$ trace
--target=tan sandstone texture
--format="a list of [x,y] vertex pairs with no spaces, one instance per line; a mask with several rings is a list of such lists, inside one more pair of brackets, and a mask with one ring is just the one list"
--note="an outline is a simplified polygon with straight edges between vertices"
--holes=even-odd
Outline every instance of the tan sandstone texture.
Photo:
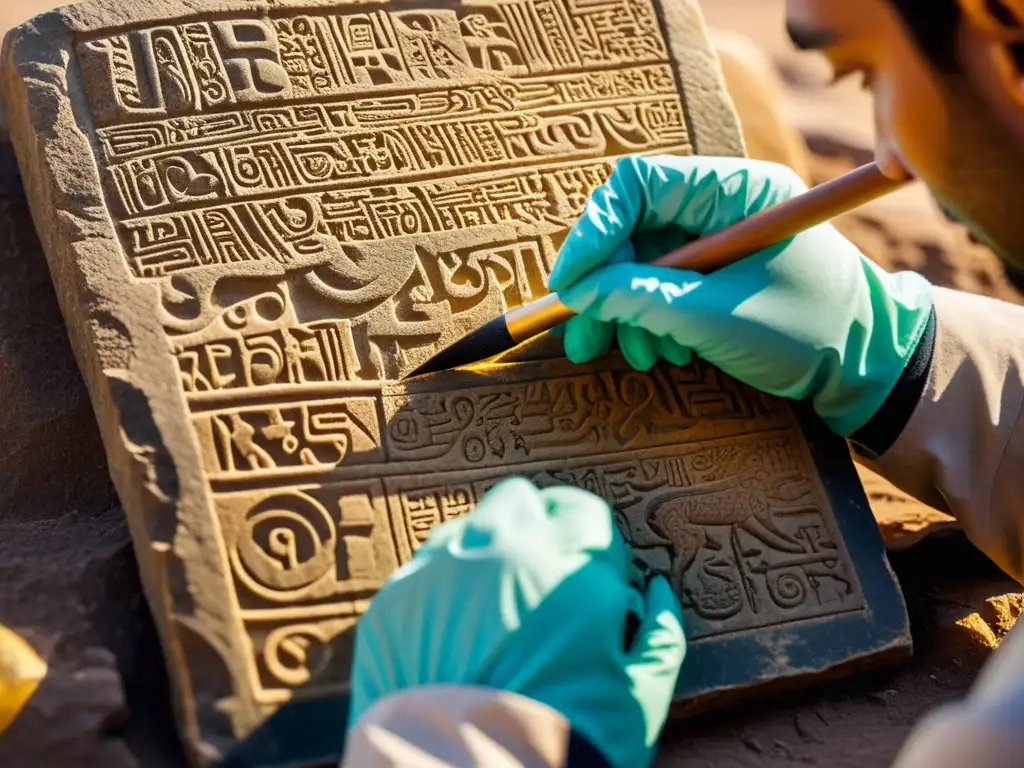
[[489,486],[512,471],[548,483],[574,483],[606,496],[639,553],[638,566],[668,572],[687,612],[690,668],[677,693],[681,712],[722,703],[746,692],[905,657],[911,647],[905,610],[844,445],[808,420],[803,433],[790,406],[752,392],[703,364],[636,374],[615,356],[588,367],[571,366],[546,339],[481,371],[445,374],[402,385],[400,375],[487,318],[541,294],[559,243],[616,156],[638,152],[741,154],[742,141],[696,6],[692,2],[477,0],[427,10],[381,4],[158,0],[136,5],[97,0],[38,17],[6,37],[2,63],[6,118],[77,360],[84,374],[175,688],[179,727],[196,764],[234,756],[238,764],[304,764],[336,755],[355,622],[385,577],[409,558],[434,525],[466,512]]

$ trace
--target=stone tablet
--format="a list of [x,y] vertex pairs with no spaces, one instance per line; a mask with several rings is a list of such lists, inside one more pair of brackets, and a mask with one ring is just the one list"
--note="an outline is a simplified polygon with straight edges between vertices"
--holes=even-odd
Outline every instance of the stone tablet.
[[541,295],[560,242],[617,157],[635,152],[742,154],[738,130],[695,4],[679,0],[465,0],[451,3],[150,0],[129,4],[98,0],[38,17],[7,36],[2,78],[10,131],[78,361],[86,378],[176,689],[181,730],[196,762],[270,766],[336,760],[341,750],[354,626],[378,588],[438,524],[468,512],[490,486],[514,471],[543,484],[572,482],[608,498],[643,567],[668,572],[686,610],[691,649],[677,696],[682,709],[907,653],[910,645],[905,609],[844,444],[807,419],[804,429],[787,404],[751,391],[704,364],[636,373],[614,355],[584,368],[561,359],[557,340],[543,339],[484,369],[439,375],[404,385],[397,380],[436,350],[500,312]]

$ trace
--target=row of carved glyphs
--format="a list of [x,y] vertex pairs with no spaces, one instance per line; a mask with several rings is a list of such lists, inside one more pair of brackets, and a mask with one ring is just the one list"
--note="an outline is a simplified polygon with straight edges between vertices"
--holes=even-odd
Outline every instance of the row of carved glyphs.
[[[554,170],[510,173],[481,180],[458,179],[289,196],[279,200],[245,202],[186,211],[125,223],[119,228],[133,273],[141,277],[159,277],[197,267],[266,261],[292,270],[348,260],[345,249],[383,240],[487,228],[493,234],[495,227],[513,227],[524,233],[553,233],[566,230],[581,212],[591,192],[608,177],[609,164],[599,163]],[[494,244],[506,249],[515,243]]]
[[[112,212],[118,221],[169,213],[183,204],[222,203],[273,193],[283,197],[307,190],[337,190],[355,185],[384,184],[407,178],[431,178],[456,172],[497,170],[662,149],[686,149],[687,136],[679,97],[674,94],[603,107],[576,105],[548,114],[520,111],[458,119],[458,115],[435,122],[402,118],[399,125],[375,125],[356,131],[337,131],[327,127],[272,138],[260,137],[198,150],[173,150],[108,164],[108,173],[114,189]],[[325,108],[293,107],[289,110],[328,119]],[[106,131],[106,141],[125,140]],[[283,123],[299,123],[297,114]]]
[[459,10],[361,10],[211,21],[182,21],[176,26],[160,26],[81,41],[76,48],[96,122],[99,127],[132,119],[165,117],[239,105],[312,97],[323,98],[365,91],[367,86],[394,86],[507,77],[548,75],[559,71],[667,61],[667,53],[650,0],[465,0]]
[[[385,11],[188,22],[81,40],[76,48],[97,126],[104,191],[130,266],[137,277],[152,278],[201,267],[259,261],[292,270],[337,259],[346,244],[500,224],[567,228],[615,155],[649,151],[692,152],[674,76],[650,2],[565,0],[468,2],[458,11]],[[491,178],[466,179],[459,174],[489,172]]]
[[[459,83],[425,91],[366,95],[356,94],[347,99],[274,107],[255,107],[238,111],[201,114],[104,128],[97,131],[105,161],[110,164],[165,153],[170,150],[183,151],[223,145],[246,147],[249,140],[302,136],[350,136],[375,130],[427,124],[414,136],[442,136],[431,123],[437,120],[452,121],[507,114],[562,114],[558,108],[595,103],[617,103],[624,109],[603,111],[600,118],[622,144],[636,143],[640,131],[647,130],[663,141],[685,139],[678,123],[678,101],[651,99],[660,96],[679,96],[670,64],[651,64],[605,70],[552,75],[526,81],[509,80]],[[242,190],[251,187],[252,170],[265,150],[235,159],[230,155],[222,161],[234,166]],[[569,136],[569,126],[590,131],[597,116],[587,112],[581,117],[554,122]],[[442,151],[455,161],[459,147],[443,146]],[[506,152],[523,146],[523,140],[510,140]],[[467,121],[460,130],[478,134]],[[650,99],[634,106],[630,101]]]
[[[863,608],[863,595],[831,519],[823,513],[819,491],[794,452],[794,434],[779,433],[682,452],[646,451],[632,458],[573,467],[551,465],[525,473],[538,485],[571,484],[596,492],[613,502],[619,525],[635,544],[642,566],[668,570],[688,612],[688,634],[694,639],[791,620],[813,618]],[[501,476],[491,472],[463,480],[403,476],[377,481],[274,489],[259,499],[247,494],[223,494],[218,500],[245,625],[257,648],[261,690],[267,701],[283,694],[276,689],[316,682],[310,696],[343,684],[353,625],[380,584],[381,567],[387,572],[406,560],[437,524],[465,515]],[[291,608],[268,608],[286,602]]]
[[[703,439],[714,434],[749,432],[785,426],[787,414],[777,401],[757,395],[702,362],[685,368],[665,367],[644,375],[619,367],[600,372],[580,372],[567,362],[536,363],[513,381],[467,378],[467,386],[452,390],[409,392],[399,387],[382,391],[379,377],[360,383],[349,375],[361,366],[351,326],[333,320],[306,325],[268,321],[254,307],[275,318],[282,305],[272,303],[280,294],[266,294],[224,313],[213,333],[180,340],[175,345],[183,387],[192,405],[194,427],[206,451],[207,471],[212,480],[228,480],[299,473],[324,475],[338,467],[377,463],[415,462],[443,466],[455,459],[469,466],[494,466],[559,457],[569,450],[593,455]],[[246,406],[237,396],[256,396],[265,390],[261,405]]]
[[346,381],[383,381],[398,377],[413,355],[434,349],[445,328],[469,329],[483,316],[493,316],[546,294],[545,281],[556,250],[549,238],[491,243],[484,237],[481,245],[447,250],[423,246],[398,247],[367,245],[355,256],[293,276],[291,283],[270,281],[272,290],[232,303],[224,310],[209,295],[201,299],[183,292],[180,306],[164,291],[161,308],[163,325],[174,340],[173,349],[178,356],[184,391],[188,394],[280,385]]
[[597,455],[700,440],[725,434],[740,434],[786,425],[785,412],[764,413],[738,388],[719,388],[715,369],[705,368],[702,378],[691,378],[685,370],[657,371],[654,376],[619,371],[543,377],[458,391],[384,397],[385,425],[381,428],[377,411],[378,392],[366,392],[375,396],[320,399],[300,391],[291,402],[279,397],[271,404],[213,407],[196,411],[191,419],[204,450],[207,476],[214,482],[266,480],[279,476],[326,476],[339,467],[412,463],[432,468],[450,467],[454,460],[469,467],[487,467],[559,458],[571,447],[578,455]]

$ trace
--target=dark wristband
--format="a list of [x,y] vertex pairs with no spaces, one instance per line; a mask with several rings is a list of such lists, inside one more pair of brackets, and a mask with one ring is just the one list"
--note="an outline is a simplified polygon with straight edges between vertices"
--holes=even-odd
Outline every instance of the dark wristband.
[[936,335],[936,318],[933,307],[924,331],[913,354],[896,384],[880,408],[871,420],[849,438],[856,453],[869,459],[876,459],[883,455],[899,437],[913,413],[927,383],[933,357]]
[[570,737],[566,759],[565,768],[612,768],[611,763],[591,742],[573,729],[570,733]]

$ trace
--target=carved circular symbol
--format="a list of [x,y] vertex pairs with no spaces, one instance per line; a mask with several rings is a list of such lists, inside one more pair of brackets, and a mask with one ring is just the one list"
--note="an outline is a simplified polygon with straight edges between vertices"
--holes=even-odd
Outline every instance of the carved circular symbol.
[[316,501],[302,494],[288,492],[265,499],[248,512],[231,555],[235,570],[242,582],[254,592],[271,600],[294,598],[331,573],[335,563],[336,532],[330,516]]
[[407,449],[418,446],[421,441],[420,415],[411,410],[401,410],[391,418],[388,428],[390,439],[402,449]]
[[768,578],[767,583],[769,593],[776,604],[783,608],[794,608],[803,603],[807,596],[808,592],[804,579],[795,572],[782,572]]
[[271,632],[265,641],[263,655],[268,671],[283,684],[293,687],[304,685],[322,672],[328,665],[333,654],[327,642],[329,638],[320,626],[310,624],[280,627]]
[[223,315],[224,321],[227,326],[235,330],[245,329],[255,324],[273,322],[281,318],[285,311],[286,305],[284,297],[276,293],[266,293],[234,305],[225,311]]
[[486,451],[484,443],[480,438],[474,436],[466,439],[464,445],[464,454],[466,459],[471,462],[479,462],[484,458]]

